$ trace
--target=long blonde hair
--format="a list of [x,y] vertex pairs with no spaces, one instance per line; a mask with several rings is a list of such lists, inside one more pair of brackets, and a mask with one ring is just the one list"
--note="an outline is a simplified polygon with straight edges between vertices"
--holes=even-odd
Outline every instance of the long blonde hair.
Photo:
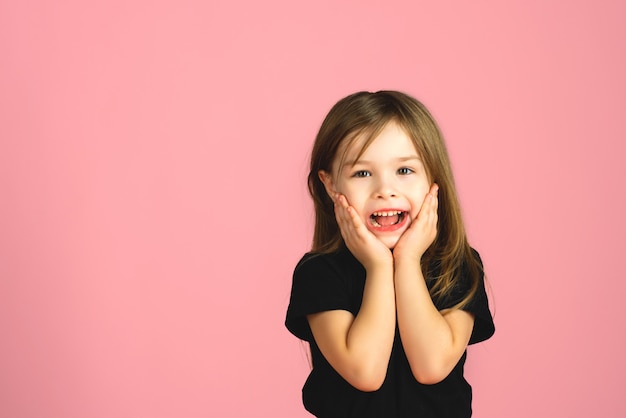
[[413,142],[424,164],[429,180],[439,185],[438,228],[437,237],[422,257],[421,263],[424,274],[434,282],[431,287],[431,298],[438,300],[451,296],[462,270],[468,272],[471,284],[463,298],[455,304],[454,308],[463,307],[473,296],[478,286],[482,270],[481,263],[468,243],[448,154],[439,128],[431,115],[424,105],[412,97],[398,91],[380,91],[375,93],[359,92],[343,98],[333,106],[320,127],[312,150],[308,180],[308,188],[314,202],[315,222],[312,251],[320,253],[332,253],[345,246],[335,219],[333,203],[318,176],[320,169],[331,173],[334,160],[339,156],[341,162],[345,156],[338,155],[341,144],[348,140],[344,152],[357,137],[365,136],[361,154],[389,122],[394,121],[404,129]]

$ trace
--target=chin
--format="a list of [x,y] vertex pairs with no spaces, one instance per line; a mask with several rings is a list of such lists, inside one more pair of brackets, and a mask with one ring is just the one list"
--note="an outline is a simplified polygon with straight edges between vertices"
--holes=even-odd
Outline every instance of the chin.
[[399,237],[379,237],[379,238],[391,251],[395,247],[399,240]]

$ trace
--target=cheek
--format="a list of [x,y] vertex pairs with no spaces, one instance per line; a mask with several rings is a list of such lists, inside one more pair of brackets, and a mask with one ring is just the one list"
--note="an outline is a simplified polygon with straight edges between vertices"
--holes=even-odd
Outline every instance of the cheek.
[[416,199],[415,201],[414,199],[414,204],[412,208],[412,218],[416,218],[420,211],[423,203],[423,199]]
[[335,191],[346,196],[350,194],[350,189],[346,183],[340,179],[336,181],[335,186]]
[[340,191],[346,198],[349,205],[353,207],[356,211],[358,216],[363,219],[364,219],[370,215],[365,213],[366,201],[366,195],[357,190],[352,190],[349,188],[345,188]]
[[427,188],[420,188],[420,192],[414,196],[415,197],[411,200],[413,201],[412,208],[412,213],[413,217],[417,216],[417,215],[420,211],[422,206],[429,191],[429,187],[425,187]]
[[345,196],[349,203],[349,204],[353,206],[357,204],[361,199],[358,189],[356,189],[349,184],[339,183],[337,186],[337,192],[338,192]]

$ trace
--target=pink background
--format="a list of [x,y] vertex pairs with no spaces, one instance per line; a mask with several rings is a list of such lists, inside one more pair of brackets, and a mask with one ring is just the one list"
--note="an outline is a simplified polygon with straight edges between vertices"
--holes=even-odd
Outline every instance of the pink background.
[[304,347],[282,327],[293,266],[309,246],[313,212],[304,186],[308,153],[321,119],[335,101],[356,90],[401,89],[421,99],[434,113],[447,137],[471,239],[485,261],[495,301],[497,333],[492,340],[471,348],[467,374],[475,389],[476,417],[626,417],[622,379],[626,373],[623,301],[626,288],[624,277],[625,196],[626,7],[621,1],[370,1],[305,3],[289,1],[1,1],[0,10],[0,417],[306,417],[299,394],[308,370]]

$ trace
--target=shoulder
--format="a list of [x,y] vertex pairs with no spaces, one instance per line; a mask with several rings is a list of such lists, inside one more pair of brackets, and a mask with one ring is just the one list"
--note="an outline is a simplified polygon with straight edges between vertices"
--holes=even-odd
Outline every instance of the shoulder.
[[[463,309],[472,313],[475,318],[474,330],[470,339],[470,344],[481,342],[489,338],[494,334],[495,330],[493,319],[489,305],[489,301],[486,290],[485,276],[483,263],[479,252],[475,249],[471,247],[471,253],[478,269],[477,280],[474,293],[472,297]],[[466,283],[472,283],[469,277],[468,266],[463,269],[463,287],[470,286]]]
[[329,253],[308,253],[303,256],[297,264],[294,270],[292,286],[292,297],[294,292],[304,292],[309,297],[316,297],[317,292],[327,293],[329,292],[336,293],[340,292],[343,287],[351,285],[355,280],[364,275],[364,269],[348,250]]
[[323,253],[311,252],[307,253],[300,259],[295,268],[294,274],[300,274],[306,272],[318,270],[328,270],[340,272],[347,270],[351,270],[360,267],[360,264],[348,250],[340,250],[332,253]]
[[439,310],[454,308],[456,306],[461,305],[459,309],[471,313],[474,318],[474,327],[470,340],[470,344],[476,343],[490,338],[493,334],[495,329],[491,313],[489,306],[489,302],[486,290],[484,269],[482,260],[478,251],[471,247],[463,258],[459,260],[449,290],[439,297],[435,303]]
[[468,294],[473,292],[474,289],[484,286],[484,266],[479,252],[472,247],[470,247],[469,257],[468,254],[460,260],[456,274],[454,290],[456,292],[456,296],[464,297]]
[[479,253],[475,248],[471,247],[470,248],[471,253],[474,258],[481,266],[482,268],[482,261],[481,257]]
[[364,277],[364,270],[358,261],[347,250],[328,254],[314,253],[306,253],[297,264],[294,270],[290,300],[287,312],[286,325],[291,332],[302,339],[307,339],[311,337],[306,320],[307,315],[324,311],[342,309],[354,313],[358,310]]

